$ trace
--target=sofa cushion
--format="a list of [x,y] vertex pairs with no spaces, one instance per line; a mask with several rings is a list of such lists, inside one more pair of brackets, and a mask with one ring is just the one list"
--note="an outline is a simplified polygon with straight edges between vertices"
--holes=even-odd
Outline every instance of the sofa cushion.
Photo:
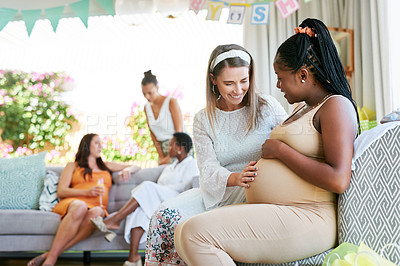
[[37,210],[0,210],[0,235],[42,235],[55,235],[60,222],[60,215],[52,212],[45,212]]
[[39,209],[43,211],[52,211],[54,207],[59,201],[58,197],[57,196],[57,189],[59,177],[56,172],[49,170],[46,171],[46,176],[44,181],[43,190],[40,196],[39,201]]
[[[385,132],[384,135],[372,143],[362,154],[355,163],[355,169],[352,173],[350,184],[346,191],[339,196],[338,209],[338,235],[339,243],[348,242],[358,245],[362,241],[374,250],[380,252],[385,245],[393,243],[400,243],[400,141],[400,123],[399,125]],[[389,247],[385,249],[385,257],[399,265],[400,265],[400,249]],[[363,141],[363,138],[370,138],[365,132],[359,136],[357,141]],[[380,131],[383,126],[381,125],[370,130],[370,132],[376,134],[372,131]]]
[[7,159],[1,158],[0,161],[0,209],[37,209],[38,207],[39,197],[42,190],[43,180],[45,173],[45,152],[43,152],[38,154]]

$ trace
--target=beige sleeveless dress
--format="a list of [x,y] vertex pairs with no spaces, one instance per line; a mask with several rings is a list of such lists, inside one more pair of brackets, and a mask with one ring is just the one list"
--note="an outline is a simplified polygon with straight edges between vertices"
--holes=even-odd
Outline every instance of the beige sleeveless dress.
[[[336,195],[306,182],[278,160],[260,159],[257,164],[259,168],[257,177],[249,189],[245,189],[248,202],[258,204],[244,204],[224,206],[193,217],[178,226],[175,232],[175,243],[177,251],[188,265],[235,265],[234,261],[250,263],[271,263],[275,264],[293,261],[313,256],[334,247],[337,241],[336,208]],[[315,114],[327,99],[296,120],[276,127],[271,133],[270,138],[281,140],[305,155],[316,160],[324,161],[324,152],[320,133],[314,128],[313,119]],[[305,105],[301,105],[293,111],[293,116]]]
[[[257,176],[249,189],[246,189],[246,197],[248,203],[264,203],[289,205],[306,203],[335,202],[336,196],[332,193],[313,185],[305,181],[286,166],[280,160],[274,159],[261,159],[256,163],[259,168]],[[313,159],[320,161],[324,161],[324,152],[322,142],[321,135],[315,128],[313,124],[313,119],[315,114],[327,99],[336,96],[330,96],[314,108],[296,120],[288,123],[284,123],[274,128],[270,135],[270,139],[276,139],[280,140],[299,152]],[[304,104],[294,110],[292,116],[303,108]]]

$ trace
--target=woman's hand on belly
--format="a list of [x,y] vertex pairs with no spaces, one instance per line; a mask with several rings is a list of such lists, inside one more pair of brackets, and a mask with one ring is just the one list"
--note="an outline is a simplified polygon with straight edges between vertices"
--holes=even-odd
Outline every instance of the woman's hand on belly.
[[262,146],[262,158],[267,159],[278,159],[279,152],[282,145],[286,145],[286,144],[279,140],[275,139],[267,139]]
[[251,187],[249,183],[253,182],[257,174],[257,172],[258,168],[254,165],[258,162],[256,161],[251,161],[243,170],[241,173],[233,173],[229,176],[227,184],[227,187],[236,186],[238,186],[247,188]]

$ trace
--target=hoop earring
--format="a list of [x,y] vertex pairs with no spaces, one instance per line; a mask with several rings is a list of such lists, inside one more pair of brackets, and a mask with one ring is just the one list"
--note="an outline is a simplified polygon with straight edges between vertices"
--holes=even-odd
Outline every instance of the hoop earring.
[[[212,90],[215,95],[217,95],[216,91],[215,90],[215,85],[213,85]],[[221,96],[221,95],[218,91],[218,96],[216,101],[220,100]]]
[[215,95],[217,94],[215,90],[215,85],[213,85],[212,90]]

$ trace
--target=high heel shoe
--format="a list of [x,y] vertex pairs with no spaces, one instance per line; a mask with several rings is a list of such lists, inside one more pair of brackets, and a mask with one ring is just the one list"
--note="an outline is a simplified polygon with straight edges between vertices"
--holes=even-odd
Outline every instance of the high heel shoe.
[[116,233],[107,229],[107,227],[104,222],[102,217],[100,216],[98,216],[98,217],[90,219],[92,223],[95,227],[96,229],[105,234],[104,237],[108,242],[110,242],[116,237]]

